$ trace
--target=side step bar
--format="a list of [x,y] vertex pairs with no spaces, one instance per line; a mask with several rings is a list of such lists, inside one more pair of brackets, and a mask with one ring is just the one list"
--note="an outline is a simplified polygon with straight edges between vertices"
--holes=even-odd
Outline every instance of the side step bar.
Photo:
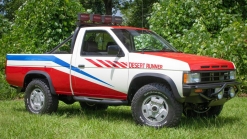
[[105,104],[113,106],[126,105],[128,104],[128,101],[120,100],[115,100],[101,99],[97,99],[89,98],[85,97],[73,96],[73,99],[77,101],[86,102],[101,104]]

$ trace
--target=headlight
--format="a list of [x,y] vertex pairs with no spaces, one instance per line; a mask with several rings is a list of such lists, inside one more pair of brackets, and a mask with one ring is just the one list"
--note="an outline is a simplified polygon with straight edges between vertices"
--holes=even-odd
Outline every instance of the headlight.
[[236,71],[230,71],[230,78],[231,80],[236,79]]
[[197,83],[201,81],[200,73],[184,73],[183,76],[183,83]]

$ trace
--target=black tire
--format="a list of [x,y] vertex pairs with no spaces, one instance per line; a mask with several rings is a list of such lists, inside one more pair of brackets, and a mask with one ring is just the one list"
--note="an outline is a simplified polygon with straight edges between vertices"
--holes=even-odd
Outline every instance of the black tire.
[[173,127],[178,125],[181,119],[182,113],[183,112],[182,107],[183,109],[182,104],[176,101],[172,93],[168,87],[162,84],[158,83],[151,83],[140,88],[134,96],[132,102],[131,106],[132,114],[133,118],[137,124],[142,125],[147,125],[153,127],[160,128],[164,126],[167,127]]
[[217,105],[219,106],[214,106],[205,108],[205,111],[198,111],[190,109],[184,109],[183,113],[186,117],[191,118],[202,117],[206,117],[210,118],[217,117],[221,112],[223,108],[223,105]]
[[106,110],[108,107],[108,105],[104,104],[99,104],[84,102],[79,102],[82,109],[87,110]]
[[52,95],[48,86],[45,80],[37,79],[33,79],[28,85],[25,92],[24,99],[26,109],[31,113],[36,114],[49,114],[57,111],[59,100],[58,102],[58,98],[56,95]]

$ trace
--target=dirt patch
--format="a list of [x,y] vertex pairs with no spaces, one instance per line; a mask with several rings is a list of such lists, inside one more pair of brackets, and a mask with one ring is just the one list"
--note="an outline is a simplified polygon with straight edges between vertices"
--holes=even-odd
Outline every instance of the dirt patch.
[[237,95],[240,97],[247,97],[247,94],[246,93],[242,93]]

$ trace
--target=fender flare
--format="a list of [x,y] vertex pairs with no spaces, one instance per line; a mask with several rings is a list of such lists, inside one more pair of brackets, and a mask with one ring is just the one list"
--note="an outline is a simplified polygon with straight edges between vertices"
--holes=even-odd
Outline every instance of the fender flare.
[[130,83],[131,85],[132,81],[139,77],[148,76],[153,77],[160,78],[166,81],[170,86],[172,90],[173,94],[177,101],[182,103],[183,101],[184,103],[185,98],[181,97],[175,84],[173,80],[168,76],[163,74],[157,73],[142,73],[135,75],[132,79],[131,83]]
[[51,94],[56,95],[56,93],[54,87],[52,83],[52,80],[49,74],[43,71],[36,70],[32,70],[32,71],[27,72],[24,79],[24,84],[26,81],[27,76],[32,74],[35,75],[41,75],[45,76],[45,77],[47,80],[50,88]]

